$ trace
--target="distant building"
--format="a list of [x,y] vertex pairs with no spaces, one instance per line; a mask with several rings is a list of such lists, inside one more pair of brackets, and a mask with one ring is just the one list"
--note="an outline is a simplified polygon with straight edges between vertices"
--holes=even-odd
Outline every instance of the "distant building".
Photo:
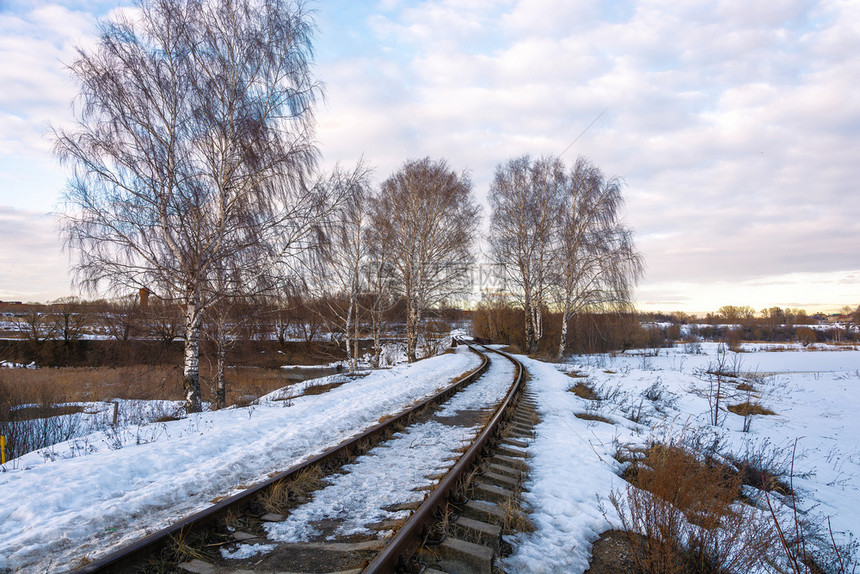
[[147,288],[145,287],[140,289],[139,290],[139,302],[141,308],[147,308],[149,296],[153,293]]

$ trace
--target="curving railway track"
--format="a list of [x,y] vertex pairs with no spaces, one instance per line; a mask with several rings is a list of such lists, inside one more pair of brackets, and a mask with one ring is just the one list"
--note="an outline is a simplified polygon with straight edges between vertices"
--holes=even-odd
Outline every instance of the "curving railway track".
[[303,462],[187,518],[82,567],[74,572],[194,572],[207,574],[265,572],[493,572],[505,550],[501,535],[507,530],[526,526],[516,499],[527,464],[527,445],[537,416],[525,389],[523,366],[511,356],[498,351],[470,349],[481,356],[481,366],[459,378],[432,397]]

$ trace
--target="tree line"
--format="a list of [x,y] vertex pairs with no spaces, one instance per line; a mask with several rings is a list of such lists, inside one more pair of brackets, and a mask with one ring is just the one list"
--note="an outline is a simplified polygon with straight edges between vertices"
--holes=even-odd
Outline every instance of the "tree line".
[[[235,301],[265,298],[280,300],[313,299],[328,305],[327,315],[336,317],[349,360],[354,368],[364,321],[378,348],[392,307],[402,305],[408,361],[415,361],[426,310],[468,295],[479,209],[468,173],[453,170],[444,159],[409,159],[378,186],[371,185],[372,170],[363,162],[323,171],[314,138],[314,111],[323,89],[312,73],[314,23],[306,3],[288,0],[142,0],[134,13],[122,13],[100,24],[100,39],[93,48],[79,50],[70,70],[81,91],[74,104],[75,126],[54,131],[56,155],[74,170],[65,195],[62,226],[67,248],[75,255],[75,277],[79,289],[119,295],[144,289],[183,311],[183,378],[187,412],[200,411],[199,354],[204,323],[212,329],[221,373],[226,349],[240,323],[229,312]],[[491,189],[491,258],[504,269],[509,283],[504,290],[524,308],[527,351],[534,352],[543,334],[542,314],[547,305],[557,306],[565,316],[558,352],[564,352],[567,322],[583,309],[624,307],[629,301],[629,287],[641,275],[641,259],[619,217],[623,184],[581,158],[569,172],[560,159],[520,157],[499,165]]]

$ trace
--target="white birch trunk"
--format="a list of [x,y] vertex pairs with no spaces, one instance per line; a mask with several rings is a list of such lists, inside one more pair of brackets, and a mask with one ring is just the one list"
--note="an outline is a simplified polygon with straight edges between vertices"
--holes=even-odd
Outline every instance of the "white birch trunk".
[[185,393],[185,407],[187,413],[201,412],[202,408],[199,377],[199,349],[200,327],[200,309],[195,297],[186,304],[185,315],[186,328],[185,334],[183,378],[183,386]]
[[568,328],[568,322],[570,318],[570,304],[566,300],[562,314],[562,321],[560,338],[559,343],[558,359],[561,360],[564,356],[566,344]]

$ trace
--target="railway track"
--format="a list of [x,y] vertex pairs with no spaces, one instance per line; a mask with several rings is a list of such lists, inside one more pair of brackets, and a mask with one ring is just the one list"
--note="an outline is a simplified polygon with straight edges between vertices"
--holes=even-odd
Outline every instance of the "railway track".
[[440,393],[301,464],[295,466],[175,524],[82,567],[74,572],[195,572],[209,574],[241,572],[413,572],[426,571],[491,572],[504,549],[500,534],[522,522],[515,498],[527,465],[526,448],[536,417],[531,399],[523,395],[524,379],[522,366],[508,354],[471,349],[482,356],[481,366],[452,383]]

